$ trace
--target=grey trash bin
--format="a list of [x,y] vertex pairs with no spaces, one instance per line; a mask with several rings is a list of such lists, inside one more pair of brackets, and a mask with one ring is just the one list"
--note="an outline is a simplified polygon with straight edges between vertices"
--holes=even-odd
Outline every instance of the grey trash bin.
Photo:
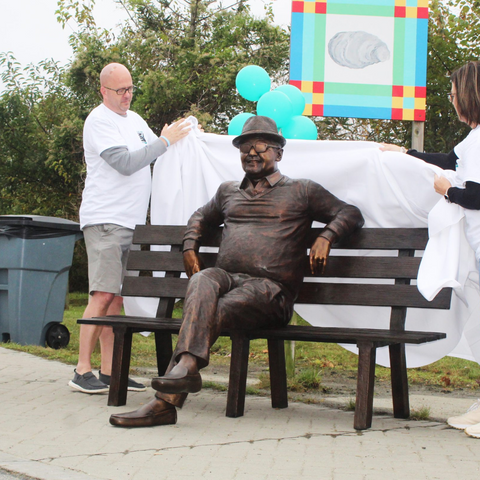
[[83,236],[78,223],[59,218],[31,215],[0,215],[0,342],[10,341],[24,345],[36,345],[45,346],[46,341],[51,348],[62,348],[69,344],[69,330],[63,325],[59,325],[62,321],[68,285],[68,273],[72,263],[75,242]]

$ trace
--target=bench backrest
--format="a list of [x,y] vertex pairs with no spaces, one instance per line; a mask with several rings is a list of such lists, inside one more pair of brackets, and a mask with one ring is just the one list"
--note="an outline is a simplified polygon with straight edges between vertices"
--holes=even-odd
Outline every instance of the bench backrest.
[[[427,302],[410,280],[416,279],[421,258],[414,256],[416,251],[424,251],[428,238],[427,228],[364,228],[334,246],[330,256],[325,274],[316,277],[310,273],[307,255],[305,259],[305,279],[296,303],[315,304],[369,306],[382,306],[393,307],[391,327],[402,329],[407,307],[445,309],[450,307],[451,289],[443,289],[432,302]],[[140,270],[140,277],[125,277],[122,294],[126,296],[162,297],[157,316],[170,316],[175,299],[184,298],[188,279],[179,277],[184,270],[182,251],[182,243],[185,226],[136,226],[133,243],[145,246],[150,246],[151,250],[130,251],[127,270]],[[204,240],[201,246],[218,247],[221,240],[221,227],[212,233],[210,238]],[[216,252],[201,252],[205,267],[215,266]],[[321,230],[312,228],[311,244]],[[153,246],[169,247],[171,251],[155,251]],[[164,277],[153,276],[151,272],[166,272]],[[396,314],[399,320],[393,320]]]

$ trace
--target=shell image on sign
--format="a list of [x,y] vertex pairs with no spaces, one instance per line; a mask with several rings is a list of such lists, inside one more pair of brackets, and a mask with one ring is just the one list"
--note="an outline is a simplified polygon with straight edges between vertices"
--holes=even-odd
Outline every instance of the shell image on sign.
[[428,20],[428,0],[305,0],[292,2],[292,20],[290,66],[290,84],[296,86],[303,92],[306,102],[304,115],[425,121],[426,103],[426,75]]

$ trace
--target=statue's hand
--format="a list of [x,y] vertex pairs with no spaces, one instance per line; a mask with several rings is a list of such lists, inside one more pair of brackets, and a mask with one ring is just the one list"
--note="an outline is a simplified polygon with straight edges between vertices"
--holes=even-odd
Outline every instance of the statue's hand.
[[200,271],[203,267],[201,260],[197,253],[193,250],[188,250],[183,253],[183,259],[186,273],[189,278],[196,273]]
[[331,246],[330,242],[326,238],[319,236],[315,241],[313,245],[310,250],[310,266],[312,274],[324,274],[326,265]]

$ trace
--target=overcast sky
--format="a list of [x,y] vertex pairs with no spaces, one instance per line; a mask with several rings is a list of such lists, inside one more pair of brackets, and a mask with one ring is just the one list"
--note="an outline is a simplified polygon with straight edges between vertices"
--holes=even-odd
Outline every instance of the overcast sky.
[[[72,20],[64,31],[56,19],[57,0],[0,0],[0,9],[2,20],[2,27],[0,31],[0,52],[11,51],[17,59],[23,66],[48,58],[52,58],[64,64],[71,58],[72,52],[68,42],[68,37],[75,28],[75,24]],[[112,0],[96,0],[94,14],[98,27],[113,28],[127,17],[126,12]],[[291,0],[274,0],[275,19],[278,24],[285,25],[290,24],[291,10]],[[262,0],[251,0],[252,12],[255,16],[262,16],[264,11]],[[223,6],[233,4],[236,0],[223,0]]]

